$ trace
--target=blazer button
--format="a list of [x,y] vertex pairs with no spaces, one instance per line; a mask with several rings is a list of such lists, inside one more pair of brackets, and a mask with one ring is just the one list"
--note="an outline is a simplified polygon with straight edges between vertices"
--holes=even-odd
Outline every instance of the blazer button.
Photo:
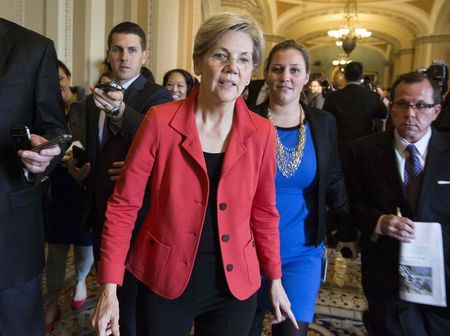
[[232,264],[228,264],[226,267],[226,270],[229,272],[231,272],[233,269],[234,268]]
[[153,239],[150,240],[150,245],[153,246],[155,245],[155,240]]
[[224,242],[228,242],[230,238],[229,235],[225,234],[223,235],[222,236],[222,241]]
[[220,203],[219,205],[219,209],[223,211],[227,208],[227,204],[225,203]]

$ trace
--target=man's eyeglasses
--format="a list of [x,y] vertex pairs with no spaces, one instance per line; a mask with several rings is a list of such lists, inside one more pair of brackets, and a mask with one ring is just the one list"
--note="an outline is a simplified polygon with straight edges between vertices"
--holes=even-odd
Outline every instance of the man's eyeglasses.
[[244,70],[249,70],[254,68],[254,64],[252,59],[250,56],[246,56],[232,57],[228,54],[223,52],[214,52],[211,54],[211,58],[214,63],[219,64],[225,66],[226,64],[230,64],[234,61],[239,69]]
[[420,112],[424,112],[429,109],[440,104],[432,103],[433,104],[420,103],[412,104],[404,102],[395,102],[393,103],[392,104],[393,108],[404,111],[408,110],[410,107],[414,109],[415,111]]

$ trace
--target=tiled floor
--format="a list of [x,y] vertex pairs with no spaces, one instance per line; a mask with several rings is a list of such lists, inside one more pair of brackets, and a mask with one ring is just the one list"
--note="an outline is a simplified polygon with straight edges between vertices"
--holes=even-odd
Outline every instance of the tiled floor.
[[[330,250],[329,255],[329,263],[327,275],[327,282],[321,287],[317,301],[315,322],[309,327],[308,336],[348,335],[361,336],[367,335],[362,322],[362,313],[367,306],[360,283],[360,261],[343,260],[340,255]],[[93,313],[97,298],[98,284],[96,280],[95,271],[92,271],[88,278],[88,300],[84,308],[80,311],[76,312],[71,309],[70,305],[73,288],[73,259],[71,254],[68,261],[67,282],[60,299],[60,304],[62,311],[62,318],[50,335],[59,336],[88,336],[95,335],[90,325],[90,317]],[[266,323],[262,336],[271,336],[270,323]],[[43,281],[45,285],[45,276]]]

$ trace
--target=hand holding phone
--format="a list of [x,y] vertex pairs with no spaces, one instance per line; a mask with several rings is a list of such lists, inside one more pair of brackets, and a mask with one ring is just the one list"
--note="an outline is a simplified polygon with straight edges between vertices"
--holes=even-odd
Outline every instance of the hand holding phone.
[[120,91],[122,92],[126,90],[120,85],[111,81],[111,82],[100,83],[95,85],[95,87],[104,91],[104,92],[115,91]]
[[86,162],[86,153],[84,149],[78,146],[74,145],[72,148],[72,152],[73,158],[77,160],[76,167],[81,168]]
[[62,134],[48,141],[37,146],[32,147],[30,150],[34,152],[40,152],[41,150],[65,143],[71,141],[72,137],[70,134]]

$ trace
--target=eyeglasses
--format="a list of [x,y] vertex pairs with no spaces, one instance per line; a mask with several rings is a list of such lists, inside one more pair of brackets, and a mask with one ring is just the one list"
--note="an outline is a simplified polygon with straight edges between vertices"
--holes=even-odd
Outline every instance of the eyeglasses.
[[395,103],[391,103],[394,108],[400,110],[405,111],[409,109],[410,107],[414,110],[418,112],[424,112],[429,109],[440,104],[432,103],[433,104],[420,103],[412,104],[404,102],[393,102]]
[[241,70],[249,70],[253,68],[255,66],[250,56],[246,56],[232,57],[228,54],[223,52],[214,52],[210,55],[212,60],[215,64],[219,64],[224,66],[228,64],[231,64],[233,61],[236,62],[237,67]]

